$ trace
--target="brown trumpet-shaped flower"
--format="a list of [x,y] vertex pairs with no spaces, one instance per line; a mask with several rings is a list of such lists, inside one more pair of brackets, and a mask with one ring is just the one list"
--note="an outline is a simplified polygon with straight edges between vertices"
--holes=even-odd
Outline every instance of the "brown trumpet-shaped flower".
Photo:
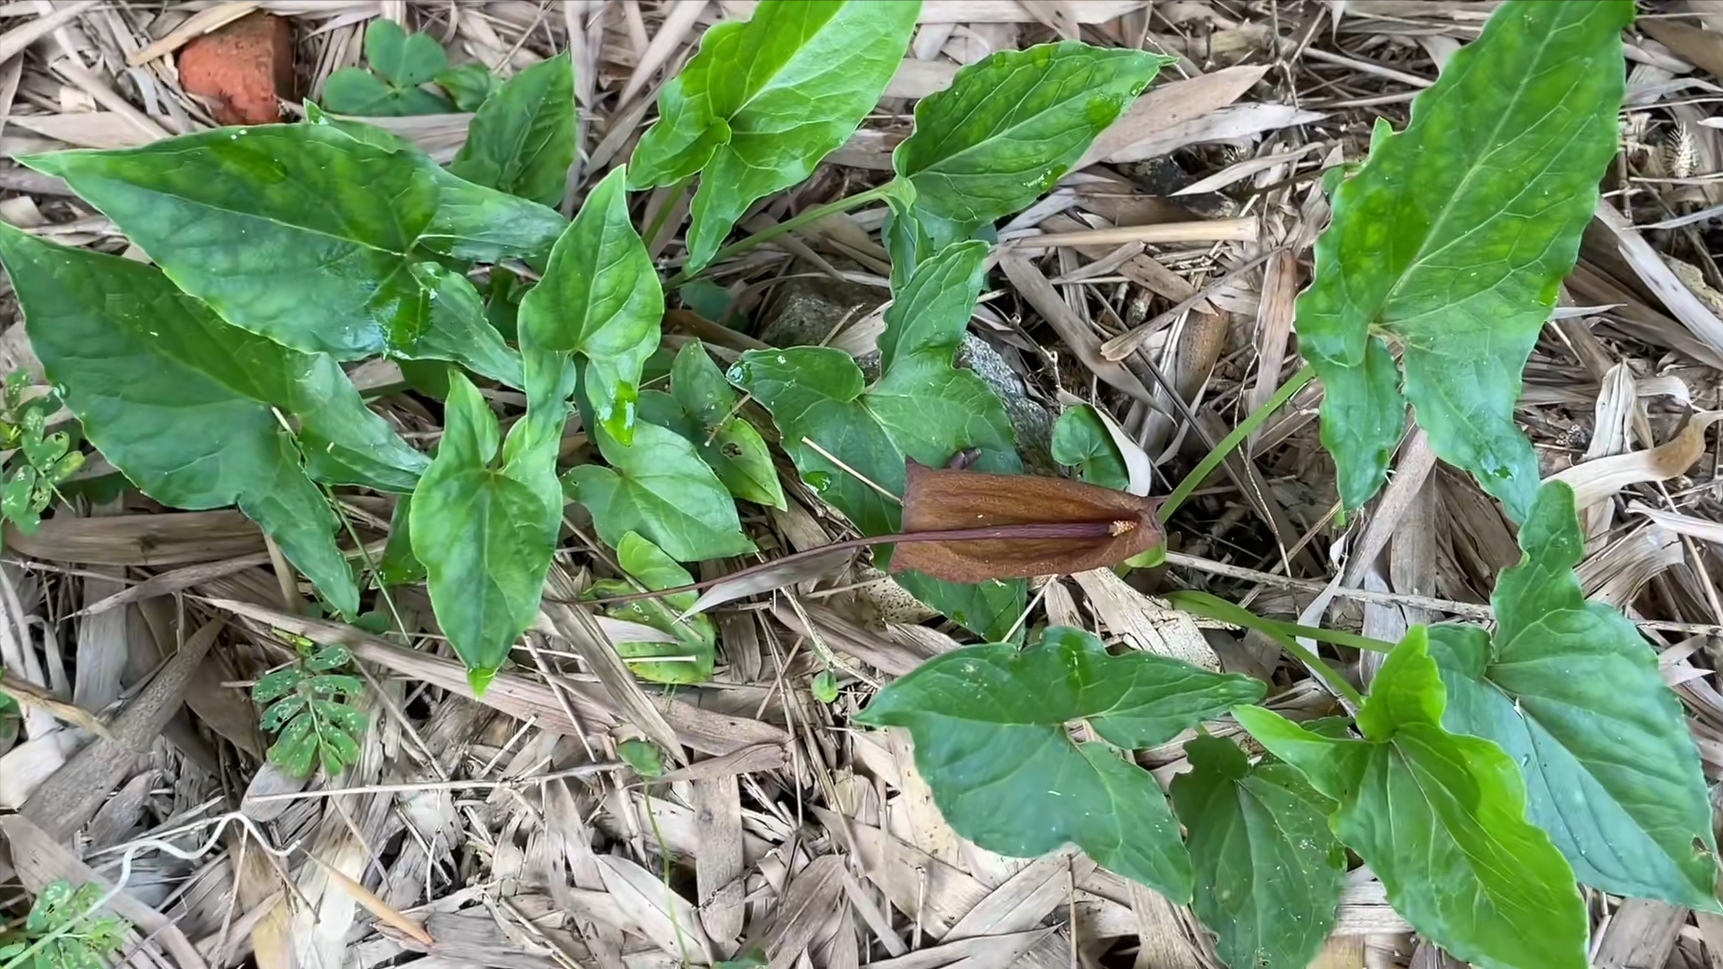
[[909,459],[901,528],[905,539],[916,533],[992,529],[998,537],[898,542],[889,567],[893,573],[911,569],[942,580],[965,583],[1051,574],[1068,574],[1114,565],[1159,545],[1163,535],[1156,516],[1157,500],[1061,478],[931,469]]

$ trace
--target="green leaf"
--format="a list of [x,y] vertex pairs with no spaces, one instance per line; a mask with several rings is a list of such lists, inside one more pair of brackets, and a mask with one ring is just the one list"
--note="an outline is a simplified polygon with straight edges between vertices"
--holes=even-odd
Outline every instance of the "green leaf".
[[[972,447],[981,449],[976,469],[1005,473],[1021,471],[1010,424],[1000,401],[980,377],[950,364],[982,285],[987,245],[976,242],[949,247],[919,265],[886,314],[886,330],[880,339],[884,373],[870,388],[853,359],[837,349],[814,347],[749,351],[730,372],[728,379],[755,396],[774,416],[786,450],[806,482],[867,535],[893,534],[900,529],[900,505],[875,487],[899,496],[904,488],[906,456],[931,467],[945,466],[954,454]],[[1002,639],[1024,609],[1024,583],[1019,581],[960,586],[905,572],[898,580],[922,601],[989,639]],[[876,550],[876,560],[883,564],[889,557]]]
[[697,425],[698,435],[689,437],[734,497],[781,509],[786,508],[782,487],[768,447],[758,431],[737,413],[740,398],[700,343],[691,341],[678,352],[671,370],[671,395]]
[[449,109],[448,103],[433,94],[417,87],[402,87],[389,83],[367,70],[355,67],[345,67],[333,72],[323,85],[323,108],[333,113],[366,117],[402,117],[446,113]]
[[1188,742],[1185,749],[1193,770],[1173,778],[1171,793],[1176,813],[1188,832],[1186,842],[1196,875],[1192,909],[1217,936],[1216,949],[1223,963],[1238,969],[1304,969],[1312,963],[1333,927],[1346,869],[1345,853],[1326,825],[1334,804],[1311,788],[1296,769],[1270,761],[1251,767],[1242,751],[1229,741],[1203,736]]
[[65,179],[79,194],[114,220],[183,290],[206,303],[228,322],[293,348],[352,360],[383,353],[409,359],[450,359],[481,373],[486,369],[480,347],[468,348],[475,329],[444,330],[454,318],[433,311],[438,305],[412,271],[425,257],[418,247],[439,208],[439,180],[412,154],[372,146],[328,125],[300,124],[218,129],[126,150],[65,152],[29,158],[30,166]]
[[583,387],[601,425],[625,446],[634,433],[634,411],[642,368],[657,346],[665,302],[654,265],[627,214],[624,170],[612,170],[590,193],[576,217],[555,245],[544,278],[522,299],[518,319],[524,337],[529,331],[532,344],[545,350],[578,353],[586,359]]
[[1521,766],[1526,778],[1530,819],[1544,829],[1573,866],[1580,881],[1614,894],[1658,899],[1717,912],[1715,843],[1705,777],[1679,701],[1663,683],[1655,653],[1625,616],[1603,605],[1586,603],[1574,569],[1585,549],[1570,487],[1556,481],[1543,486],[1518,539],[1526,555],[1520,564],[1501,573],[1493,599],[1498,625],[1493,639],[1480,628],[1440,624],[1430,630],[1431,650],[1441,668],[1449,699],[1443,723],[1448,729],[1494,740]]
[[662,751],[654,744],[648,741],[636,739],[628,739],[616,744],[618,756],[642,778],[650,779],[662,776],[666,771]]
[[474,372],[513,387],[521,387],[524,380],[519,355],[508,347],[500,334],[489,322],[484,302],[471,282],[463,275],[433,262],[415,264],[410,270],[421,286],[420,297],[425,303],[420,315],[429,320],[429,326],[413,348],[415,358],[458,362]]
[[377,566],[377,579],[380,586],[391,587],[416,583],[425,580],[425,568],[413,553],[410,538],[410,523],[411,493],[398,497],[391,519],[387,542],[382,557]]
[[309,703],[309,698],[301,695],[292,695],[284,698],[270,705],[258,722],[259,729],[265,732],[276,732],[292,719],[302,713]]
[[467,139],[449,169],[462,179],[555,207],[563,197],[569,168],[575,157],[575,112],[571,56],[565,52],[517,73],[479,108],[471,124]]
[[677,561],[696,561],[751,552],[754,546],[741,529],[733,499],[711,469],[701,459],[692,443],[670,430],[643,422],[636,424],[633,445],[624,446],[598,425],[590,434],[610,467],[580,465],[568,470],[563,481],[572,498],[588,508],[600,537],[615,548],[629,531],[639,532]]
[[447,69],[434,78],[436,84],[444,89],[454,101],[457,110],[464,112],[474,112],[501,87],[502,81],[482,63],[470,62]]
[[757,200],[805,180],[822,158],[843,144],[876,104],[902,60],[920,8],[919,2],[876,3],[863,0],[762,0],[747,24],[713,27],[703,38],[699,52],[659,99],[660,120],[643,136],[636,154],[640,167],[631,184],[635,189],[674,182],[703,169],[702,181],[692,203],[686,272],[698,271],[709,262],[738,218]]
[[436,184],[438,197],[435,214],[418,239],[420,244],[433,253],[461,260],[492,263],[518,257],[539,268],[569,222],[555,210],[528,200],[469,182],[445,170],[412,143],[380,128],[355,121],[330,117],[312,104],[306,103],[307,122],[384,151],[405,156],[426,172]]
[[313,671],[324,672],[347,665],[352,659],[351,653],[346,646],[338,644],[327,644],[321,646],[305,660],[306,668]]
[[[1108,745],[1130,748],[1156,746],[1207,718],[1262,697],[1263,685],[1245,676],[1213,674],[1179,661],[1136,651],[1113,657],[1092,634],[1068,627],[1050,627],[1035,647],[1021,651],[1007,643],[968,647],[939,655],[887,686],[856,719],[867,725],[908,727],[914,741],[916,765],[929,784],[943,817],[958,833],[986,849],[1013,857],[1036,857],[1071,841],[1105,867],[1158,890],[1180,903],[1191,899],[1192,871],[1177,825],[1154,777]],[[1074,742],[1065,724],[1081,718],[1106,742]]]
[[426,83],[447,68],[447,54],[433,38],[421,33],[407,33],[400,24],[385,18],[376,18],[367,28],[364,45],[367,62],[378,74],[399,86],[408,87]]
[[[637,676],[649,681],[670,684],[698,683],[711,679],[715,663],[716,629],[711,619],[701,614],[678,622],[679,614],[693,605],[697,593],[689,592],[652,599],[644,599],[618,604],[605,610],[615,618],[641,623],[674,635],[674,643],[624,642],[615,643],[618,653]],[[643,588],[655,591],[687,585],[694,581],[690,574],[655,545],[630,530],[617,545],[618,560],[625,572]],[[602,596],[634,593],[638,588],[627,583],[611,580],[594,583],[593,593]]]
[[1129,486],[1129,474],[1124,460],[1105,425],[1092,407],[1084,404],[1065,409],[1054,425],[1051,444],[1051,456],[1059,464],[1078,468],[1082,480],[1088,483],[1124,491]]
[[823,704],[830,704],[835,702],[839,695],[840,687],[836,677],[830,669],[823,669],[811,680],[811,690],[816,700]]
[[[540,489],[522,471],[523,458],[500,462],[498,420],[469,381],[457,374],[451,376],[444,431],[436,456],[415,490],[409,516],[412,550],[426,568],[428,589],[437,620],[479,688],[506,659],[515,641],[536,616],[556,537],[561,505],[548,509]],[[528,432],[525,419],[511,428],[511,438]]]
[[297,687],[307,674],[296,664],[268,674],[258,680],[252,688],[252,699],[259,703],[268,703],[286,695]]
[[1340,804],[1330,823],[1338,837],[1361,856],[1384,885],[1390,903],[1416,930],[1458,958],[1488,969],[1584,969],[1588,920],[1570,868],[1542,830],[1525,820],[1525,788],[1516,762],[1489,740],[1447,732],[1440,724],[1445,695],[1436,664],[1429,656],[1425,628],[1416,626],[1386,660],[1357,719],[1366,739],[1337,739],[1313,733],[1264,708],[1242,706],[1233,713],[1257,741],[1301,771],[1317,789]]
[[1469,472],[1519,520],[1525,520],[1536,494],[1540,474],[1532,448],[1512,419],[1524,364],[1554,304],[1559,283],[1575,263],[1582,233],[1598,202],[1598,183],[1618,147],[1617,113],[1625,91],[1621,31],[1632,19],[1633,5],[1623,0],[1552,4],[1515,0],[1498,7],[1478,40],[1458,53],[1435,84],[1417,97],[1407,129],[1377,141],[1361,171],[1334,189],[1332,223],[1316,243],[1314,283],[1297,301],[1300,347],[1324,381],[1323,440],[1335,457],[1345,507],[1358,508],[1379,489],[1403,425],[1404,408],[1381,336],[1397,342],[1403,353],[1405,391],[1437,455]]
[[[158,270],[129,260],[51,245],[11,228],[0,227],[0,257],[12,275],[35,351],[68,408],[78,416],[91,442],[145,493],[166,505],[194,510],[236,504],[278,542],[287,556],[341,612],[356,612],[358,596],[350,568],[334,542],[337,520],[314,481],[409,490],[427,462],[367,408],[338,366],[326,356],[301,354],[221,322],[201,303],[182,294]],[[296,444],[277,412],[298,418],[301,440]]]
[[1063,42],[1016,50],[1002,50],[958,71],[950,87],[920,100],[915,109],[915,132],[894,151],[894,171],[917,189],[912,211],[932,237],[933,250],[966,238],[977,227],[1021,210],[1056,183],[1103,129],[1110,125],[1171,59],[1134,50],[1097,48],[1076,42]]

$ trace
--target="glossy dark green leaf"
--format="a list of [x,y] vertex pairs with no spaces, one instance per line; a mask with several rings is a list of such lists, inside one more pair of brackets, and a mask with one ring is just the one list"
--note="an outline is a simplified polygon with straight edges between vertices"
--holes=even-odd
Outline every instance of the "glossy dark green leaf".
[[1058,464],[1077,468],[1083,481],[1118,490],[1126,490],[1130,482],[1125,462],[1105,425],[1093,408],[1087,405],[1076,405],[1066,409],[1054,424],[1050,454]]
[[1078,42],[1061,42],[1020,50],[1001,50],[959,71],[949,88],[922,99],[916,106],[915,132],[894,151],[894,169],[916,189],[912,212],[931,235],[934,249],[968,237],[972,229],[1023,209],[1050,188],[1151,81],[1166,58],[1136,50],[1095,48]]
[[714,473],[701,459],[692,442],[667,429],[643,422],[636,425],[633,445],[624,447],[599,426],[591,433],[609,467],[582,464],[567,471],[564,480],[572,498],[588,508],[601,539],[615,547],[629,530],[640,533],[677,561],[696,561],[750,552],[755,547],[742,531],[733,499]]
[[423,581],[425,577],[425,568],[413,553],[410,538],[410,510],[412,497],[410,493],[399,497],[391,518],[389,534],[383,554],[377,565],[377,579],[380,586],[387,587],[411,584]]
[[[555,541],[560,505],[549,509],[537,483],[522,469],[523,459],[501,460],[498,421],[473,385],[459,374],[452,376],[444,430],[435,458],[414,493],[409,518],[413,552],[427,569],[427,586],[439,625],[466,666],[474,691],[482,691],[537,613]],[[511,437],[529,433],[525,419],[511,428]]]
[[1193,769],[1174,778],[1170,789],[1176,814],[1187,830],[1186,842],[1196,877],[1191,909],[1216,936],[1216,952],[1232,969],[1307,969],[1333,929],[1346,868],[1345,854],[1326,823],[1334,804],[1314,790],[1295,769],[1273,761],[1251,766],[1243,752],[1231,742],[1203,735],[1184,747]]
[[575,153],[575,113],[571,57],[565,52],[517,73],[478,109],[469,129],[468,137],[449,170],[467,181],[513,194],[552,207],[560,203]]
[[[483,321],[459,320],[441,311],[412,269],[424,260],[418,247],[439,208],[439,181],[413,154],[376,147],[328,125],[300,124],[218,129],[125,150],[67,152],[30,158],[31,166],[65,179],[140,245],[181,289],[205,302],[228,322],[293,348],[352,360],[383,353],[406,358],[449,359],[482,373],[500,338],[475,346]],[[462,323],[456,332],[442,329],[452,321]]]
[[1431,650],[1441,667],[1449,698],[1443,723],[1448,729],[1494,740],[1521,766],[1526,776],[1530,819],[1544,829],[1573,866],[1580,881],[1613,894],[1660,899],[1688,907],[1717,910],[1715,843],[1706,780],[1679,701],[1664,684],[1655,653],[1625,616],[1607,606],[1586,603],[1574,567],[1582,559],[1585,545],[1569,486],[1556,482],[1544,485],[1519,538],[1526,558],[1500,575],[1493,600],[1499,624],[1493,641],[1483,628],[1444,625],[1431,628]]
[[1266,709],[1241,706],[1234,715],[1270,751],[1300,770],[1317,790],[1339,802],[1331,824],[1339,839],[1358,853],[1382,882],[1391,904],[1416,930],[1458,958],[1488,969],[1584,969],[1589,922],[1570,867],[1542,830],[1525,820],[1525,787],[1516,763],[1489,740],[1447,732],[1440,724],[1445,700],[1441,677],[1428,651],[1425,628],[1415,626],[1378,671],[1357,721],[1366,739],[1338,739],[1313,733]]
[[620,442],[627,445],[633,434],[635,402],[644,364],[657,347],[664,308],[663,293],[652,261],[630,220],[625,197],[625,172],[619,167],[593,188],[578,214],[555,245],[543,279],[522,299],[517,320],[524,336],[530,330],[533,344],[548,351],[577,353],[586,359],[582,386],[599,422]]
[[324,82],[322,93],[322,106],[328,111],[339,114],[366,117],[404,117],[444,113],[449,110],[449,104],[438,96],[415,86],[403,87],[392,83],[363,68],[345,67],[333,72]]
[[314,104],[306,103],[307,122],[337,132],[361,143],[409,158],[431,177],[437,186],[437,210],[419,237],[419,244],[434,253],[462,260],[491,263],[518,257],[537,267],[542,266],[568,223],[556,210],[532,201],[472,183],[445,170],[411,142],[382,129],[356,121],[330,117]]
[[[805,481],[867,536],[899,532],[900,505],[880,491],[903,494],[906,456],[930,467],[943,467],[958,451],[980,448],[975,469],[1005,473],[1021,471],[1010,424],[1000,400],[978,376],[950,364],[982,284],[987,245],[969,242],[949,248],[921,264],[886,313],[887,332],[881,337],[884,373],[870,388],[852,357],[832,348],[806,347],[746,352],[728,376],[771,411],[781,433],[783,449],[791,456]],[[918,598],[985,637],[1002,640],[1023,610],[1025,585],[1019,581],[960,586],[905,572],[897,579]]]
[[[343,612],[357,612],[357,593],[349,566],[334,542],[338,522],[313,477],[328,483],[411,489],[426,459],[399,439],[384,421],[368,410],[340,368],[326,356],[301,354],[221,322],[201,303],[182,294],[158,270],[129,260],[51,245],[14,229],[0,227],[0,257],[12,275],[35,352],[92,443],[146,494],[169,506],[198,510],[236,504],[276,540],[289,559]],[[283,425],[283,415],[298,420],[298,443]]]
[[694,272],[708,263],[737,219],[757,200],[803,181],[826,155],[842,145],[876,104],[902,60],[920,8],[920,2],[877,3],[864,0],[762,0],[746,24],[720,25],[708,31],[694,60],[667,86],[659,102],[660,120],[643,136],[635,154],[633,188],[667,184],[703,170],[701,184],[692,202],[686,270]]
[[364,45],[367,62],[379,75],[400,86],[413,86],[429,82],[440,72],[447,68],[447,54],[433,38],[423,33],[409,33],[395,21],[380,17],[371,21],[366,31]]
[[[1184,902],[1191,898],[1192,868],[1175,821],[1154,777],[1108,744],[1127,749],[1157,745],[1234,705],[1261,698],[1263,685],[1247,677],[1211,673],[1179,661],[1136,651],[1113,657],[1092,634],[1066,627],[1052,627],[1027,651],[1005,643],[970,647],[939,655],[887,686],[856,719],[866,725],[907,727],[914,741],[916,763],[951,828],[985,849],[1015,857],[1034,857],[1073,842],[1102,865]],[[1082,719],[1106,742],[1074,742],[1065,724]]]
[[[642,599],[614,605],[605,610],[612,617],[646,625],[672,634],[673,642],[615,642],[617,653],[637,676],[648,681],[669,684],[692,684],[711,679],[715,665],[716,629],[710,617],[701,614],[680,620],[680,614],[693,605],[697,593],[687,592],[655,599]],[[637,585],[617,580],[601,580],[593,585],[592,594],[599,596],[630,594],[640,589],[659,590],[684,586],[695,581],[690,574],[655,545],[630,530],[617,545],[618,562]]]
[[1540,475],[1531,446],[1513,420],[1522,369],[1556,298],[1558,284],[1575,263],[1581,235],[1597,204],[1599,181],[1615,154],[1625,74],[1620,33],[1634,15],[1627,0],[1547,3],[1514,0],[1499,6],[1476,42],[1457,53],[1435,84],[1417,96],[1406,131],[1377,140],[1363,168],[1333,191],[1333,221],[1315,247],[1316,277],[1296,306],[1300,347],[1324,381],[1323,437],[1339,468],[1342,498],[1348,508],[1359,507],[1379,489],[1403,426],[1404,404],[1394,386],[1392,361],[1377,337],[1388,336],[1402,347],[1405,391],[1437,455],[1473,474],[1520,521],[1530,512]]
[[695,436],[690,436],[703,457],[736,498],[783,509],[786,503],[769,448],[758,431],[736,412],[740,398],[700,343],[691,342],[679,350],[671,371],[671,395],[696,425]]
[[435,83],[446,91],[460,112],[474,112],[501,87],[503,82],[482,63],[470,62],[449,68],[436,76]]

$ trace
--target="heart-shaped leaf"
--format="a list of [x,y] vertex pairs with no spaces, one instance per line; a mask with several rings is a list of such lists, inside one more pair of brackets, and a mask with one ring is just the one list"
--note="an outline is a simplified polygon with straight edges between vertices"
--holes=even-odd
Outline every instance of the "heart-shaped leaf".
[[384,353],[410,359],[448,359],[502,380],[487,361],[510,352],[482,318],[457,320],[438,304],[413,271],[425,258],[417,248],[439,208],[439,183],[414,155],[371,145],[329,125],[302,124],[218,129],[124,150],[66,152],[29,158],[32,168],[63,178],[125,231],[182,289],[206,303],[228,322],[304,352],[326,352],[343,361]]
[[[870,387],[852,357],[833,348],[812,347],[745,352],[728,377],[770,409],[782,435],[782,445],[808,484],[868,536],[899,533],[907,457],[929,467],[943,467],[957,452],[979,448],[975,470],[1009,473],[1021,470],[1009,420],[999,399],[981,378],[950,363],[980,291],[988,247],[980,242],[949,247],[922,264],[895,296],[881,340],[883,376]],[[906,572],[897,579],[919,599],[989,639],[1003,639],[1024,609],[1024,583],[1017,581],[957,585]]]
[[446,52],[432,37],[421,33],[409,33],[396,21],[379,17],[368,26],[364,41],[367,62],[378,74],[401,87],[411,87],[429,82],[448,67]]
[[1173,778],[1171,793],[1176,813],[1188,832],[1186,843],[1196,873],[1192,909],[1217,936],[1216,949],[1224,963],[1237,969],[1307,969],[1333,929],[1346,868],[1346,855],[1327,825],[1334,804],[1314,790],[1295,769],[1271,760],[1252,767],[1243,753],[1230,741],[1205,736],[1191,740],[1185,748],[1193,770]]
[[1191,898],[1192,869],[1176,823],[1154,777],[1105,742],[1075,742],[1066,724],[1083,719],[1099,737],[1126,750],[1160,744],[1209,717],[1262,697],[1263,684],[1244,676],[1215,674],[1173,659],[1135,652],[1113,657],[1094,635],[1067,627],[1052,627],[1027,651],[1004,643],[964,648],[936,656],[882,690],[856,720],[867,725],[907,727],[914,741],[916,763],[947,823],[960,834],[984,848],[1013,857],[1034,857],[1073,842],[1102,865],[1184,902]]
[[507,192],[554,208],[561,201],[575,153],[575,113],[571,56],[565,52],[517,73],[481,105],[471,123],[468,137],[449,169],[454,174],[473,183]]
[[901,62],[920,9],[920,2],[877,3],[866,0],[761,0],[748,22],[719,24],[708,31],[694,60],[665,87],[659,101],[660,120],[643,136],[634,156],[632,188],[669,184],[703,169],[702,182],[692,203],[686,272],[698,271],[708,263],[735,222],[757,200],[803,181],[826,155],[840,147],[874,106]]
[[1715,842],[1707,783],[1679,701],[1664,684],[1655,653],[1625,616],[1602,604],[1587,604],[1574,570],[1586,548],[1568,485],[1545,483],[1519,537],[1526,558],[1501,574],[1492,600],[1499,623],[1494,636],[1476,627],[1440,625],[1430,629],[1431,652],[1440,664],[1449,699],[1443,722],[1448,729],[1494,740],[1524,768],[1531,820],[1547,832],[1583,882],[1614,894],[1660,899],[1688,907],[1717,911]]
[[662,289],[652,261],[630,220],[626,204],[624,170],[619,167],[594,187],[574,219],[553,249],[544,277],[522,300],[517,320],[524,337],[546,351],[579,353],[587,361],[582,385],[598,420],[618,443],[627,446],[634,432],[634,412],[642,368],[657,347],[664,308]]
[[1445,699],[1441,676],[1429,655],[1425,627],[1415,627],[1379,669],[1357,721],[1366,739],[1341,739],[1314,733],[1260,707],[1239,707],[1233,714],[1268,750],[1300,770],[1317,789],[1339,804],[1330,824],[1343,843],[1358,852],[1385,887],[1390,903],[1416,930],[1458,958],[1491,969],[1584,969],[1589,922],[1570,868],[1542,830],[1525,820],[1525,789],[1517,764],[1489,740],[1451,733],[1440,725]]
[[[8,226],[0,226],[0,253],[19,296],[32,344],[66,406],[78,416],[88,437],[108,460],[149,496],[174,508],[201,509],[236,504],[265,530],[338,610],[356,613],[359,599],[350,568],[333,540],[339,523],[313,480],[407,491],[426,462],[368,409],[341,370],[328,356],[300,354],[224,323],[152,267],[120,258],[49,244]],[[289,414],[301,425],[297,442],[282,421]]]

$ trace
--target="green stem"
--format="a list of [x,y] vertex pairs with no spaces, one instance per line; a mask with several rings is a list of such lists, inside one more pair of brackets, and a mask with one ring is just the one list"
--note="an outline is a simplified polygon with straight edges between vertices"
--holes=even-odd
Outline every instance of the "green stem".
[[1165,598],[1178,607],[1192,613],[1265,633],[1319,676],[1337,694],[1351,702],[1355,708],[1363,704],[1363,697],[1348,681],[1318,656],[1296,641],[1299,636],[1385,652],[1393,648],[1390,644],[1365,637],[1267,619],[1215,596],[1195,590],[1178,590],[1166,594]]
[[[714,266],[723,260],[741,254],[769,241],[835,214],[841,213],[885,198],[895,191],[895,180],[864,192],[842,198],[799,214],[783,222],[744,238],[719,250],[707,267]],[[705,274],[708,270],[704,269],[691,275],[684,271],[676,273],[665,285],[666,290],[672,290]]]
[[1306,638],[1367,651],[1387,653],[1395,649],[1395,644],[1354,633],[1318,627],[1312,627],[1258,616],[1246,609],[1207,593],[1195,590],[1175,590],[1164,594],[1165,598],[1186,611],[1233,624],[1261,630],[1268,633]]
[[673,211],[678,207],[694,176],[690,175],[674,185],[660,210],[656,213],[643,238],[646,244],[650,245],[662,229]]
[[1222,462],[1236,448],[1294,395],[1315,377],[1315,371],[1307,365],[1282,385],[1268,401],[1249,415],[1223,439],[1216,446],[1179,484],[1161,506],[1158,516],[1164,524],[1172,515]]

